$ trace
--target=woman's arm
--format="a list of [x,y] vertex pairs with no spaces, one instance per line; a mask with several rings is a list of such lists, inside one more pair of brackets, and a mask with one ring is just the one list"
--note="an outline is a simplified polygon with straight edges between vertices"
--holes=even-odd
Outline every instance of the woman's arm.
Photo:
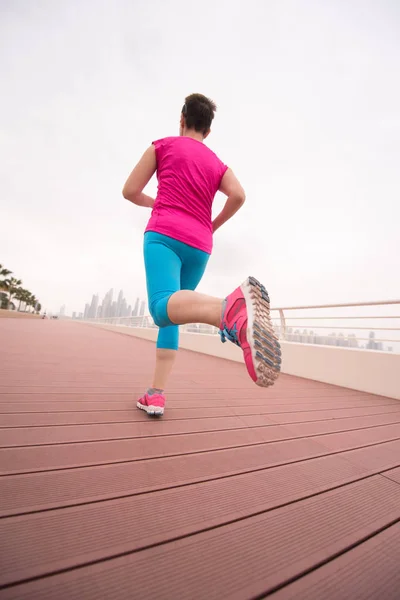
[[228,196],[224,207],[219,215],[214,220],[212,225],[214,232],[233,216],[241,207],[245,201],[245,193],[241,185],[231,169],[228,169],[225,173],[222,179],[219,190]]
[[154,174],[156,170],[156,156],[154,147],[152,144],[145,152],[129,176],[124,186],[122,193],[126,199],[139,206],[149,207],[152,208],[154,204],[154,199],[144,194],[143,190]]

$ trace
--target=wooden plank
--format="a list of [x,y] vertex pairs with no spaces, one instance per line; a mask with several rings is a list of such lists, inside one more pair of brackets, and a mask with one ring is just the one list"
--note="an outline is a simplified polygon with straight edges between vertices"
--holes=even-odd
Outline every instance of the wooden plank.
[[[29,413],[9,413],[0,415],[0,428],[13,427],[31,427],[69,425],[134,422],[146,422],[146,416],[141,412],[135,410],[131,405],[130,410],[82,411],[78,412],[70,411],[63,412]],[[193,408],[179,409],[171,408],[169,402],[164,420],[170,421],[180,419],[208,418],[218,416],[230,416],[239,415],[246,418],[244,422],[249,427],[262,425],[267,422],[276,424],[276,415],[271,414],[268,410],[259,410],[265,407],[244,407],[241,411],[234,407],[220,407],[218,402],[214,407],[199,409]],[[318,422],[322,422],[329,418],[332,423],[343,423],[343,428],[347,428],[347,423],[362,423],[379,424],[387,418],[394,421],[400,417],[400,402],[398,407],[388,406],[382,406],[370,408],[359,408],[357,416],[345,416],[342,411],[335,413],[334,419],[324,411],[316,414],[314,410],[313,414],[303,413],[303,419],[296,417],[293,422],[290,417],[279,419],[285,423],[315,423],[318,429]]]
[[[130,541],[120,544],[125,519],[121,519],[121,529],[115,531],[103,521],[102,536],[108,536],[110,545],[120,556],[82,569],[83,564],[96,560],[97,554],[87,547],[87,537],[81,536],[80,554],[75,556],[75,565],[81,568],[5,590],[2,597],[9,599],[56,600],[97,600],[100,589],[103,597],[121,600],[131,596],[133,589],[135,596],[142,599],[165,598],[217,599],[228,598],[233,600],[258,597],[345,551],[400,519],[400,486],[386,479],[377,476],[274,510],[202,533],[132,553],[129,552]],[[60,545],[60,537],[54,535],[48,549],[48,565],[53,569],[65,564]],[[11,578],[28,577],[36,572],[33,558],[29,569],[22,573],[14,570],[19,567],[7,555],[3,576]],[[146,521],[149,540],[158,530],[157,515],[147,513],[144,508],[138,517]],[[168,513],[172,505],[165,501],[162,512]],[[92,540],[97,539],[98,526],[91,530]],[[51,548],[58,552],[57,558],[52,557]],[[209,524],[205,513],[203,528]],[[157,575],[149,578],[149,572]]]
[[[165,436],[182,435],[182,453],[190,452],[191,445],[186,451],[185,446],[186,439],[191,444],[194,434],[216,431],[221,432],[219,448],[227,447],[224,441],[229,435],[226,431],[243,430],[247,433],[230,441],[235,446],[244,444],[240,440],[245,439],[248,444],[275,439],[289,439],[341,432],[364,430],[370,428],[377,428],[376,435],[378,440],[382,439],[382,431],[379,427],[385,425],[398,426],[400,432],[400,412],[355,418],[311,422],[313,423],[284,424],[286,426],[274,425],[272,421],[264,416],[255,418],[253,427],[246,427],[242,419],[238,417],[226,416],[220,418],[167,420],[157,422],[140,413],[142,417],[138,422],[93,424],[68,426],[8,428],[0,429],[0,448],[72,443]],[[259,429],[254,433],[248,429]],[[277,432],[277,437],[271,432]]]
[[[265,468],[275,461],[282,462],[303,459],[398,439],[399,435],[399,426],[395,424],[366,429],[355,432],[351,431],[297,439],[285,434],[281,427],[270,427],[261,432],[256,427],[250,431],[254,437],[254,445],[236,447],[236,438],[244,439],[241,433],[235,434],[235,430],[228,431],[224,439],[226,449],[209,452],[204,448],[204,438],[200,440],[201,454],[191,454],[190,440],[181,441],[180,436],[160,436],[156,446],[152,439],[146,444],[134,439],[111,440],[88,443],[76,443],[0,449],[1,475],[64,469],[146,459],[165,460],[160,456],[173,455],[169,468],[176,469],[180,463],[195,473],[199,469],[203,472],[209,462],[213,461],[213,473],[221,464],[221,476],[227,467],[229,472]],[[157,463],[153,462],[152,469],[156,468]],[[277,437],[285,441],[274,441]]]
[[273,600],[339,600],[343,599],[362,600],[371,599],[398,600],[400,587],[400,524],[397,523],[363,543],[324,565],[269,596]]
[[386,477],[400,484],[400,467],[398,467],[396,468],[385,472],[385,477]]
[[[184,457],[178,456],[174,459],[163,459],[155,461],[139,461],[85,468],[70,469],[5,477],[1,479],[0,514],[4,515],[48,509],[152,492],[173,487],[179,488],[191,484],[244,474],[243,457],[240,465],[235,460],[234,454],[230,455],[226,464],[222,458],[218,460],[218,454],[208,453],[204,462],[185,461]],[[400,441],[396,441],[345,452],[331,456],[344,460],[360,469],[365,476],[394,468],[400,464]],[[279,449],[269,447],[264,458],[264,469],[273,470],[292,463],[301,464],[302,459],[318,468],[319,460],[328,460],[330,456],[310,459],[309,449],[303,440],[297,440],[289,445],[288,441]],[[259,468],[253,471],[261,476],[262,470],[260,460],[255,463]],[[323,483],[324,469],[320,468],[319,475]]]

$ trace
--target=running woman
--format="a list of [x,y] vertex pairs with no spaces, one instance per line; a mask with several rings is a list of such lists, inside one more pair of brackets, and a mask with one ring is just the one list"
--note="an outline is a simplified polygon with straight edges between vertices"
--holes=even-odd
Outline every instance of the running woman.
[[[203,143],[209,134],[216,109],[215,103],[201,94],[192,94],[186,98],[181,112],[179,135],[154,141],[144,154],[128,178],[123,189],[123,197],[137,205],[153,209],[144,236],[144,257],[150,313],[159,329],[156,352],[156,363],[152,385],[138,401],[137,406],[151,415],[163,415],[167,380],[174,363],[179,341],[179,325],[191,323],[203,323],[219,328],[222,342],[229,340],[241,348],[249,375],[256,384],[263,387],[271,386],[280,374],[280,346],[270,321],[270,301],[266,288],[251,276],[224,299],[200,294],[195,291],[205,271],[213,247],[213,234],[241,208],[245,200],[245,193],[234,173]],[[217,217],[212,221],[212,204],[218,190],[227,196],[225,206]],[[142,192],[154,174],[157,173],[158,191],[155,200]]]

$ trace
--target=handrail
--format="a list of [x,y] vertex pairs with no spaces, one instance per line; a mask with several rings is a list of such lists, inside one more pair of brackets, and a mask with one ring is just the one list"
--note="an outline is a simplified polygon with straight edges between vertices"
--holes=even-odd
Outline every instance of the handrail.
[[345,326],[325,326],[313,325],[312,327],[315,329],[325,329],[330,328],[328,329],[353,330],[372,330],[370,329],[381,331],[400,331],[399,327],[367,327]]
[[[314,317],[309,316],[301,317],[286,317],[286,320],[305,320],[303,319],[312,320],[319,320],[324,319],[322,320],[345,319],[400,319],[400,315],[384,316],[373,316],[369,315],[363,316],[354,316],[346,315],[348,316],[342,315],[344,316],[334,316],[328,317],[330,316]],[[273,319],[277,319],[279,317],[270,317]],[[270,310],[275,310],[274,308]]]
[[356,303],[337,304],[317,305],[302,306],[280,307],[271,307],[271,310],[296,310],[311,309],[315,308],[319,309],[324,308],[338,308],[353,307],[370,306],[387,305],[391,305],[400,304],[400,300],[389,300],[387,301],[376,301]]

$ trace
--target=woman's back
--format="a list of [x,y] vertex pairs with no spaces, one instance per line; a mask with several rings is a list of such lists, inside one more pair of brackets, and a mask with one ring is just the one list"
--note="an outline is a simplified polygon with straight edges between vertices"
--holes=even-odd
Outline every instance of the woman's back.
[[158,191],[152,214],[146,230],[161,233],[204,251],[210,253],[212,249],[212,203],[221,183],[222,178],[228,168],[204,143],[187,136],[167,137],[153,142],[156,152],[158,187]]

